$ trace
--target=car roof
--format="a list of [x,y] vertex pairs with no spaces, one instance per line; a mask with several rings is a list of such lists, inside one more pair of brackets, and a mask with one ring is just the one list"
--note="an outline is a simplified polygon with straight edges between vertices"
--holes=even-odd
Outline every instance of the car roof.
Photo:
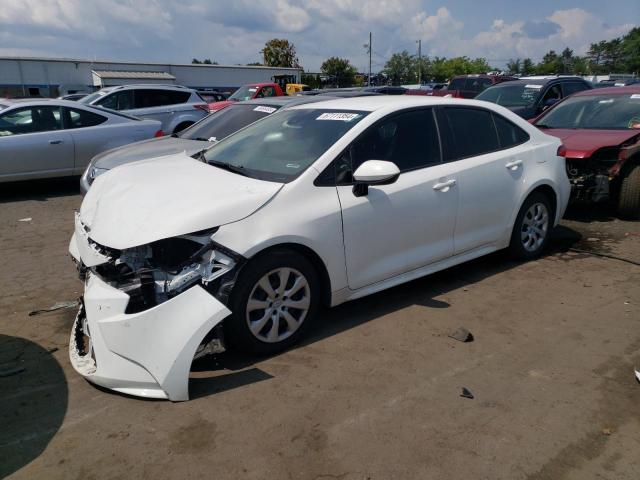
[[563,81],[576,81],[574,80],[586,81],[580,77],[575,76],[553,77],[549,77],[535,76],[533,77],[521,77],[520,79],[514,80],[494,85],[494,86],[490,88],[500,88],[508,86],[517,85],[525,85],[529,84],[538,85],[545,85],[552,82]]
[[609,87],[586,90],[576,93],[572,96],[592,96],[606,94],[617,94],[621,95],[640,94],[640,84],[635,85],[631,85],[622,87]]
[[[397,107],[397,109],[434,105],[473,105],[494,108],[495,104],[473,100],[431,96],[379,95],[372,96],[364,96],[326,100],[315,103],[310,107],[320,109],[337,109],[363,111],[371,112],[382,109],[393,107]],[[302,109],[307,107],[307,105],[299,105],[291,108],[296,109]]]
[[318,101],[312,96],[280,96],[276,97],[271,97],[258,99],[248,100],[237,102],[237,104],[260,105],[288,106],[307,103],[310,103]]
[[104,87],[96,91],[105,91],[109,92],[118,90],[139,88],[150,89],[167,89],[193,92],[197,90],[181,85],[165,84],[148,84],[140,83],[138,84],[129,84]]
[[81,104],[75,101],[59,99],[45,98],[20,98],[22,99],[1,98],[0,103],[8,107],[15,106],[32,106],[37,105],[50,104],[56,106],[83,107],[87,107],[87,105]]

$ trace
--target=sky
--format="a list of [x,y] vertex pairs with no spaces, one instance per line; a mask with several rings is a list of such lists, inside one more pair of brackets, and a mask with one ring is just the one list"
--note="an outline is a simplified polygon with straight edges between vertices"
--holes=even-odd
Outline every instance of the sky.
[[0,0],[0,56],[33,56],[150,62],[189,63],[192,58],[209,58],[222,64],[244,64],[261,60],[260,50],[270,38],[285,38],[294,43],[301,65],[308,71],[318,72],[324,59],[334,56],[348,58],[361,72],[369,68],[365,46],[370,31],[373,36],[373,71],[380,71],[392,53],[404,50],[417,54],[417,39],[422,40],[422,55],[485,57],[492,66],[501,67],[510,59],[529,57],[538,62],[549,49],[560,51],[569,46],[577,54],[584,54],[592,42],[615,38],[640,25],[640,0],[446,0],[260,0]]

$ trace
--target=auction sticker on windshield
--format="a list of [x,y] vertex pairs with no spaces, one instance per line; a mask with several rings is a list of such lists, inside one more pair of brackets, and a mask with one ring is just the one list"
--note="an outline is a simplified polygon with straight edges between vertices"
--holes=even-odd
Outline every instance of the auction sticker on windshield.
[[348,122],[357,118],[361,115],[360,114],[352,113],[346,113],[336,112],[334,113],[324,113],[317,117],[316,120],[327,120],[344,121]]
[[529,84],[525,85],[525,88],[536,89],[541,89],[542,87],[542,85],[538,84]]
[[276,111],[277,109],[273,107],[261,106],[259,106],[255,108],[254,107],[253,111],[261,112],[270,114]]
[[640,99],[640,94],[633,94],[629,97],[632,99]]

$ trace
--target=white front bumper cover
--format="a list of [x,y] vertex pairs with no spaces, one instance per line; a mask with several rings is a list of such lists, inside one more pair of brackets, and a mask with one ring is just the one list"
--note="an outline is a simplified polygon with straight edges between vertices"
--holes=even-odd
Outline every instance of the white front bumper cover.
[[127,294],[109,285],[93,274],[89,274],[86,282],[84,300],[71,333],[69,352],[71,362],[76,371],[93,383],[123,393],[137,396],[181,401],[188,400],[188,383],[190,367],[197,349],[207,333],[231,313],[224,305],[198,285],[192,287],[165,302],[138,313],[124,314],[129,298]]

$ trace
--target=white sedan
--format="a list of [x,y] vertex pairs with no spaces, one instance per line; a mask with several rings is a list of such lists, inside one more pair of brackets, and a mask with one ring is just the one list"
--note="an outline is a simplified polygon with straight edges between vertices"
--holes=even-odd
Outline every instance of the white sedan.
[[83,105],[73,101],[35,98],[37,99],[0,99],[0,182],[78,175],[82,174],[89,162],[96,154],[122,145],[163,135],[160,122],[155,120],[143,120],[116,112]]
[[334,306],[504,248],[523,260],[540,256],[552,230],[565,212],[570,190],[560,141],[543,133],[503,107],[484,102],[433,97],[397,97],[377,96],[335,100],[298,106],[274,114],[230,136],[196,159],[180,154],[138,162],[113,169],[96,180],[78,213],[70,250],[85,281],[84,301],[70,336],[70,359],[77,371],[92,382],[127,394],[186,401],[190,366],[195,354],[223,338],[228,346],[261,355],[279,352],[299,340],[317,318],[320,305]]

